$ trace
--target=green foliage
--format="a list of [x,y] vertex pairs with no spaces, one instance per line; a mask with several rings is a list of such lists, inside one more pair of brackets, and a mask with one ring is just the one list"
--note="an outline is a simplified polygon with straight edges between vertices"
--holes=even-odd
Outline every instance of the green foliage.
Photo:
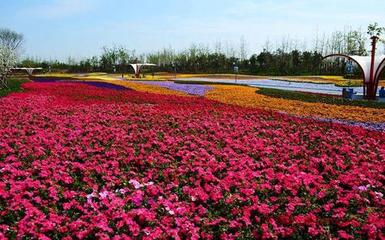
[[368,31],[367,32],[370,36],[374,36],[379,37],[385,32],[385,27],[380,27],[378,23],[376,22],[372,24],[371,23],[368,27]]
[[336,105],[355,106],[374,108],[381,109],[385,109],[385,103],[381,102],[368,101],[364,100],[350,100],[335,96],[329,96],[317,94],[297,92],[284,90],[272,89],[264,88],[260,88],[256,93],[272,97],[279,98],[294,100],[297,100],[305,102],[319,103],[323,103]]
[[5,96],[12,92],[22,91],[21,90],[21,85],[29,80],[23,79],[10,79],[8,83],[8,88],[4,89],[0,89],[0,97]]

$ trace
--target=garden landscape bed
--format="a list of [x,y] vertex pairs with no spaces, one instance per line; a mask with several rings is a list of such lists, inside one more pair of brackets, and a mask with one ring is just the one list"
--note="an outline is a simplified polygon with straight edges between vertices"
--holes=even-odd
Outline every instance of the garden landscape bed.
[[27,83],[23,85],[25,92],[12,94],[0,99],[0,238],[80,239],[91,238],[138,239],[200,239],[295,238],[383,238],[385,233],[385,187],[385,133],[367,130],[363,128],[294,117],[274,112],[223,104],[203,98],[166,95],[104,89],[77,83]]

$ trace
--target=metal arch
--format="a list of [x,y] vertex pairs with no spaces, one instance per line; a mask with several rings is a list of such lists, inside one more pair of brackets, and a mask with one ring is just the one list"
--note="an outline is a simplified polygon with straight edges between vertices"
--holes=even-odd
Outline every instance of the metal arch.
[[324,61],[326,58],[335,57],[343,57],[348,59],[356,63],[359,67],[363,75],[363,80],[364,96],[366,93],[366,79],[365,72],[363,68],[359,62],[350,56],[345,54],[332,54],[328,55],[324,57],[323,58]]
[[[379,80],[379,78],[382,73],[385,69],[385,57],[380,63],[377,68],[375,74],[376,80]],[[383,63],[384,65],[382,68]]]
[[363,68],[359,62],[350,56],[345,54],[332,54],[328,55],[324,57],[323,58],[324,61],[326,58],[335,57],[343,57],[348,59],[356,63],[360,68],[362,73],[363,73],[364,77],[364,82],[365,80],[365,72]]
[[377,68],[376,70],[375,77],[375,92],[377,93],[379,83],[381,74],[385,71],[385,57],[380,63]]

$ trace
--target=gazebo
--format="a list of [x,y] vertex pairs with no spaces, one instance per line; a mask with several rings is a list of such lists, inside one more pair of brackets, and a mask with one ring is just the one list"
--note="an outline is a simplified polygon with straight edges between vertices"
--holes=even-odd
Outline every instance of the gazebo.
[[130,64],[134,70],[135,72],[135,77],[138,78],[140,77],[141,69],[146,66],[157,66],[154,64],[142,63],[144,64]]
[[42,70],[42,69],[41,67],[37,68],[32,68],[22,67],[18,67],[16,68],[12,68],[12,70],[19,70],[26,71],[29,76],[31,76],[33,73],[33,71],[38,70]]

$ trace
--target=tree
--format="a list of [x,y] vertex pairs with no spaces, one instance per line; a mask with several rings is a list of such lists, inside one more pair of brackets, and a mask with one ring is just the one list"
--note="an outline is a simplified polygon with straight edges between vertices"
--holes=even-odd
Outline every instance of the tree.
[[8,77],[12,70],[16,65],[17,59],[15,52],[13,51],[9,48],[4,46],[0,46],[0,88],[7,88],[8,86],[8,80],[7,82]]
[[18,50],[21,46],[24,38],[23,35],[11,30],[7,29],[0,29],[0,46],[6,47],[13,51],[14,51]]
[[21,46],[23,39],[23,35],[8,29],[0,29],[0,88],[8,88],[8,79],[9,75],[14,67],[15,67],[17,63],[18,51]]
[[385,31],[385,27],[381,27],[377,24],[379,23],[373,23],[375,24],[370,24],[368,27],[368,32],[367,30],[368,35],[373,36],[380,37]]
[[240,52],[239,57],[241,61],[244,61],[247,57],[247,44],[244,37],[242,36],[240,40]]

